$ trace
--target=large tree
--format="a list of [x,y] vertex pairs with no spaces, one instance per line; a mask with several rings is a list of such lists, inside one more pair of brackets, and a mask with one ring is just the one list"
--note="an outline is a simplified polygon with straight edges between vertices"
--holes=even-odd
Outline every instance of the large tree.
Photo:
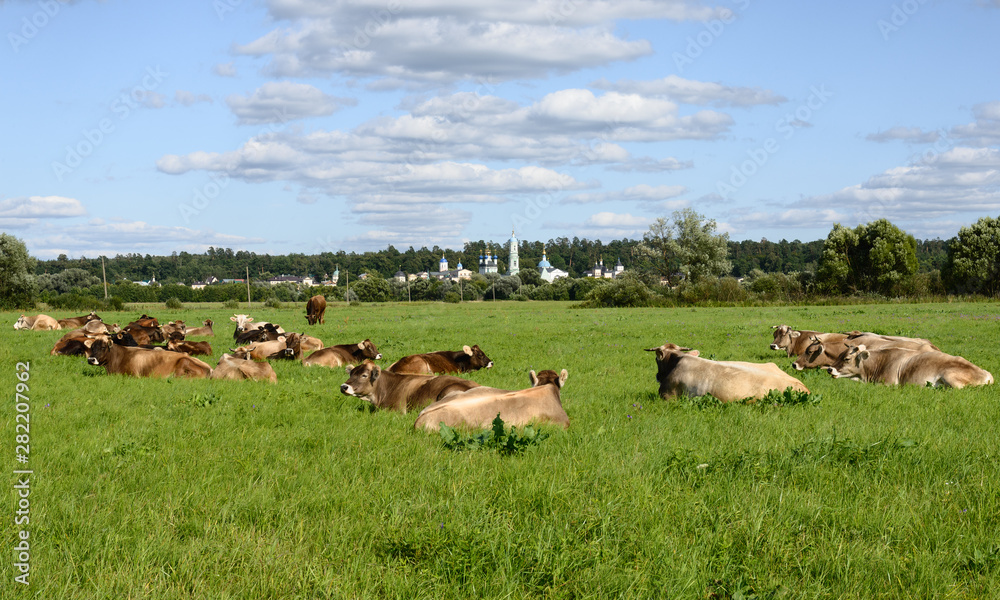
[[961,228],[957,236],[950,241],[947,251],[947,259],[942,273],[945,283],[950,290],[966,293],[978,293],[994,296],[1000,293],[1000,219],[985,216],[970,226]]
[[677,272],[690,282],[696,282],[701,278],[728,274],[733,267],[728,258],[728,234],[716,234],[717,226],[715,219],[707,219],[689,207],[672,213],[671,219],[657,218],[649,228],[637,250],[649,261],[652,268],[669,284]]
[[916,240],[884,218],[851,229],[835,223],[825,243],[818,270],[817,277],[822,288],[829,292],[840,293],[871,292],[887,295],[899,294],[903,285],[912,279],[917,270]]
[[0,308],[6,309],[31,307],[34,303],[37,290],[34,274],[36,260],[30,256],[24,243],[20,239],[2,232],[0,236]]

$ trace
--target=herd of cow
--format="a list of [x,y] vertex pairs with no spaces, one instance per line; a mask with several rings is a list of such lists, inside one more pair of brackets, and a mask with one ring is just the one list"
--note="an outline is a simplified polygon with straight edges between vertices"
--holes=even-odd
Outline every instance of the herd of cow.
[[[568,371],[529,371],[530,387],[518,391],[486,387],[450,373],[467,373],[494,365],[478,345],[466,346],[460,351],[442,351],[405,356],[384,368],[374,362],[383,358],[369,338],[356,344],[326,346],[317,338],[302,333],[288,332],[276,324],[255,322],[248,314],[233,315],[235,348],[221,356],[214,369],[195,355],[213,355],[210,343],[186,338],[214,335],[212,320],[206,320],[201,327],[188,328],[181,320],[161,326],[155,318],[144,315],[122,328],[106,324],[94,312],[81,317],[57,320],[45,315],[19,317],[14,329],[71,329],[53,347],[51,355],[85,355],[89,364],[103,366],[108,373],[145,377],[175,376],[218,379],[250,379],[277,382],[277,375],[268,361],[286,359],[300,362],[303,366],[345,367],[349,379],[340,386],[341,393],[363,399],[377,408],[406,412],[421,409],[414,427],[433,431],[442,425],[487,428],[498,414],[507,424],[520,426],[536,421],[568,427],[570,422],[559,397],[568,376]],[[993,375],[963,358],[946,354],[928,340],[861,332],[833,333],[793,329],[774,325],[772,348],[794,358],[793,369],[824,368],[834,377],[868,382],[960,387],[993,383]],[[668,343],[647,350],[655,353],[660,397],[711,395],[724,402],[765,397],[770,392],[791,389],[808,393],[806,385],[774,364],[702,359],[697,350]],[[320,295],[307,302],[307,320],[310,325],[324,322],[325,300]]]

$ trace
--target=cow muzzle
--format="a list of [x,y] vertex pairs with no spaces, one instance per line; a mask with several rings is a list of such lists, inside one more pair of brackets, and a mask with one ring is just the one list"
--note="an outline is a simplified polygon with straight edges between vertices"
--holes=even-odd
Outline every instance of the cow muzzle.
[[769,346],[771,350],[779,350],[781,349],[777,344],[773,343]]
[[490,361],[486,366],[487,370],[488,369],[492,368],[494,364],[493,361]]
[[354,392],[353,387],[345,383],[340,386],[341,393],[345,395],[354,395]]
[[375,356],[375,360],[381,360],[382,358],[382,357],[381,353],[379,353]]
[[92,356],[87,358],[88,365],[89,364],[95,366],[99,366],[99,362],[97,358]]
[[837,378],[841,378],[842,376],[840,372],[834,367],[827,367],[826,369],[827,371],[832,377]]

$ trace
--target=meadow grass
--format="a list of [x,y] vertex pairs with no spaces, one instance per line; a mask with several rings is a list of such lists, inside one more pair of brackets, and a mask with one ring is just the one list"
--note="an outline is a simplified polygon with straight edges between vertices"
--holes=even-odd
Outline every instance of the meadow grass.
[[[995,386],[959,390],[879,386],[832,379],[825,372],[796,373],[820,401],[783,407],[658,399],[654,355],[642,350],[673,341],[720,360],[773,361],[790,371],[791,359],[768,349],[772,324],[831,331],[858,330],[924,337],[1000,376],[996,345],[1000,311],[994,303],[851,306],[578,310],[563,302],[329,305],[325,325],[306,326],[303,307],[251,310],[254,317],[318,336],[329,345],[372,339],[389,363],[406,354],[478,343],[497,366],[468,376],[484,385],[517,390],[528,386],[528,369],[569,370],[562,398],[572,424],[518,455],[447,450],[438,435],[413,431],[414,413],[370,412],[362,401],[339,394],[345,371],[277,362],[278,384],[195,380],[153,380],[108,376],[79,357],[53,357],[47,354],[62,332],[18,332],[10,328],[18,314],[4,312],[0,351],[12,399],[15,361],[31,362],[31,586],[15,584],[12,553],[0,565],[0,597],[54,598],[970,598],[996,597],[1000,588],[1000,485],[997,456],[998,395]],[[180,318],[192,326],[209,317],[216,323],[211,364],[232,344],[231,313],[221,308],[143,309],[163,322]],[[3,410],[4,464],[15,470],[13,401]],[[16,536],[14,491],[8,486],[0,530],[10,549]],[[103,318],[125,324],[140,312],[102,313]]]

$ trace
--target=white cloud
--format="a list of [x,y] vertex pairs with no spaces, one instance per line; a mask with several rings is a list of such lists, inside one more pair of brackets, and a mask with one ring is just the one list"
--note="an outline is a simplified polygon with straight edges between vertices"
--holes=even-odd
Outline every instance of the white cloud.
[[664,97],[684,104],[745,107],[757,105],[778,105],[788,100],[784,97],[758,87],[733,87],[720,84],[685,79],[672,74],[662,79],[641,81],[629,80],[620,80],[613,83],[604,78],[590,84],[595,88],[650,97]]
[[1000,145],[1000,101],[994,101],[975,105],[973,109],[974,123],[955,127],[950,131],[950,135],[960,140],[964,144],[983,147]]
[[232,61],[228,63],[222,63],[216,64],[213,68],[213,73],[219,76],[226,77],[235,77],[237,74],[237,70],[234,65]]
[[917,143],[924,144],[936,142],[940,137],[940,133],[935,131],[924,131],[918,127],[906,127],[898,126],[873,134],[866,135],[866,140],[881,143],[892,141],[904,141],[910,143]]
[[292,120],[310,117],[330,115],[343,106],[356,104],[355,100],[331,96],[310,85],[287,82],[267,82],[248,96],[234,94],[226,97],[226,103],[239,120],[239,124],[246,125],[273,123],[282,123]]
[[650,224],[651,219],[647,217],[637,217],[627,213],[621,214],[609,212],[599,212],[586,219],[584,225],[593,227],[610,228],[636,227],[645,228]]
[[0,218],[7,219],[13,222],[19,219],[43,219],[77,217],[87,215],[86,208],[76,199],[57,196],[31,196],[29,197],[19,197],[0,200]]
[[185,106],[190,106],[196,103],[203,102],[213,103],[211,96],[204,94],[195,94],[192,92],[184,90],[175,90],[174,101]]
[[675,198],[686,193],[688,189],[684,186],[669,186],[665,185],[653,186],[646,184],[642,184],[619,191],[577,194],[564,198],[561,202],[565,204],[579,204],[604,203],[618,201],[632,201],[657,202]]

